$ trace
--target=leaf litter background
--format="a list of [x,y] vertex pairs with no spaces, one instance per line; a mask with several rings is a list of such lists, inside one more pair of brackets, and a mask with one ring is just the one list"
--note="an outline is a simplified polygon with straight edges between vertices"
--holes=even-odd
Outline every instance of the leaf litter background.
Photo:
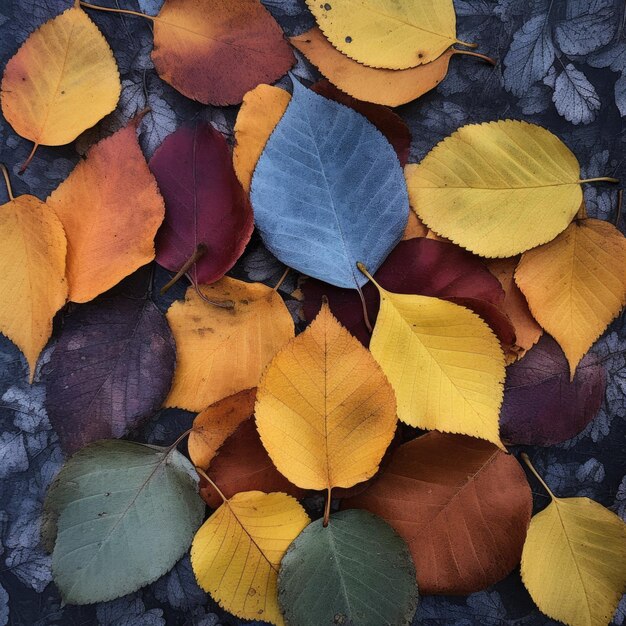
[[[448,77],[436,90],[397,110],[412,130],[411,161],[419,161],[438,141],[464,124],[512,117],[540,124],[564,140],[583,164],[583,177],[610,175],[626,180],[626,127],[626,9],[622,0],[455,0],[460,39],[478,42],[481,51],[499,60],[495,69],[479,63],[451,61]],[[224,613],[197,586],[187,557],[156,583],[124,598],[94,606],[62,606],[51,580],[50,559],[39,545],[39,521],[46,488],[64,460],[45,407],[45,384],[28,385],[24,359],[10,341],[0,336],[0,607],[0,625],[31,626],[97,624],[104,626],[231,625],[244,623]],[[621,315],[592,349],[590,358],[602,362],[607,370],[607,388],[600,413],[579,436],[558,446],[532,449],[531,458],[552,489],[563,496],[588,496],[626,518],[626,315]],[[158,145],[184,121],[208,120],[230,138],[237,107],[216,109],[192,102],[158,79],[150,59],[152,44],[149,22],[136,18],[98,13],[91,15],[111,45],[121,72],[123,92],[117,111],[78,138],[75,146],[83,154],[92,143],[118,129],[147,105],[152,109],[140,125],[140,144],[149,159]],[[538,613],[516,572],[492,588],[466,597],[424,596],[413,623],[450,626],[497,625],[540,626],[557,623]],[[69,0],[0,0],[0,64],[4,64],[31,31],[72,4]],[[73,145],[55,148],[41,147],[23,177],[17,177],[17,164],[11,174],[15,195],[29,192],[43,199],[70,173],[78,159]],[[153,271],[140,270],[108,294],[136,298],[151,297],[162,312],[185,291],[180,283],[163,298],[156,294],[170,276],[156,265]],[[166,408],[131,436],[138,441],[167,445],[192,423],[194,413]],[[284,269],[254,237],[246,252],[230,275],[274,285]],[[289,36],[302,33],[314,24],[302,0],[262,0]],[[587,186],[585,195],[589,216],[613,221],[618,197],[613,189]],[[8,165],[24,162],[31,147],[2,120],[0,124],[0,160]],[[161,0],[127,0],[122,7],[156,14]],[[280,290],[295,318],[299,304],[287,296],[295,288],[296,276],[292,272]],[[317,75],[301,57],[294,71],[301,79],[316,80]],[[623,598],[613,624],[626,624],[626,602]],[[535,512],[548,505],[548,496],[535,494]],[[38,362],[41,369],[51,357],[54,341]],[[623,233],[626,226],[624,210],[619,226]],[[2,188],[0,203],[8,200]]]

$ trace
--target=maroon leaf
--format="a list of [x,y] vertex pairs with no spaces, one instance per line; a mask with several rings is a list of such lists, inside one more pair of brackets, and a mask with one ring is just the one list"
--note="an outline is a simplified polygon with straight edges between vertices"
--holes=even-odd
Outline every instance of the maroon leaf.
[[47,408],[51,423],[57,432],[64,451],[69,455],[88,443],[103,438],[120,437],[149,417],[160,407],[170,387],[175,365],[175,347],[173,338],[164,316],[151,300],[116,297],[104,299],[80,306],[76,311],[65,318],[64,326],[49,362],[43,366],[42,376],[47,388]]
[[[382,287],[396,293],[425,295],[439,297],[467,307],[474,311],[489,323],[504,345],[512,344],[515,336],[511,323],[501,309],[504,298],[504,293],[499,282],[477,257],[453,244],[425,238],[416,238],[400,242],[374,276]],[[318,314],[324,294],[328,297],[331,310],[341,323],[364,344],[368,346],[370,337],[364,322],[362,306],[357,293],[353,290],[338,288],[314,279],[307,279],[303,286],[305,318],[310,321]],[[363,289],[370,321],[374,323],[379,309],[379,295],[374,286],[369,282]]]
[[311,86],[311,90],[325,97],[350,107],[365,117],[383,133],[395,150],[402,166],[406,165],[409,156],[411,141],[410,131],[403,119],[388,107],[381,105],[363,102],[352,97],[340,90],[327,80],[323,78]]
[[561,349],[554,339],[545,333],[537,344],[519,361],[508,367],[500,420],[501,438],[508,443],[548,446],[566,441],[580,433],[596,415],[602,403],[606,384],[606,373],[604,367],[595,361],[594,355],[587,354],[576,369],[574,380],[570,383],[568,363]]
[[183,127],[167,137],[148,163],[157,181],[166,205],[165,219],[156,236],[156,261],[170,271],[178,272],[191,257],[200,245],[206,246],[206,251],[189,271],[192,281],[200,283],[212,283],[222,277],[235,263],[242,253],[251,236],[253,228],[253,213],[247,197],[235,175],[229,148],[223,136],[208,123],[200,123],[193,128]]

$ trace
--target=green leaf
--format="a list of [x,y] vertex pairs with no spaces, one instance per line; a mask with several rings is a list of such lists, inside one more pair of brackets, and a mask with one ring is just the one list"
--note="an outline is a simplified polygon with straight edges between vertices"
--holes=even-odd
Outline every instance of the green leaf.
[[293,542],[282,559],[278,580],[279,602],[287,623],[302,626],[350,625],[369,626],[399,626],[410,625],[419,601],[415,570],[407,545],[385,521],[370,513],[362,510],[350,509],[333,514],[326,529],[321,519],[309,524]]
[[204,504],[198,495],[198,480],[193,467],[185,457],[175,450],[125,441],[102,440],[83,448],[65,464],[47,496],[43,534],[50,543],[56,537],[52,558],[53,577],[66,603],[83,604],[107,601],[132,592],[162,576],[183,556],[204,516]]

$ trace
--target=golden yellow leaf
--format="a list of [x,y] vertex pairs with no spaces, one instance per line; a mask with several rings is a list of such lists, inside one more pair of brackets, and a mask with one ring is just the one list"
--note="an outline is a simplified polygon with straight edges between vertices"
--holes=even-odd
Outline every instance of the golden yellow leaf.
[[245,94],[242,105],[238,113],[234,128],[235,138],[235,145],[233,151],[233,162],[236,175],[245,191],[249,193],[253,173],[259,158],[272,132],[284,113],[290,101],[291,97],[289,93],[282,89],[268,85],[262,84]]
[[4,116],[18,134],[34,142],[33,152],[39,144],[56,146],[69,143],[86,129],[91,127],[116,107],[121,91],[118,69],[110,47],[96,26],[77,4],[50,20],[33,32],[6,65],[1,87],[1,103]]
[[571,626],[608,626],[626,588],[626,524],[616,515],[596,502],[584,497],[556,498],[531,465],[532,470],[550,494],[552,501],[547,507],[531,519],[521,559],[521,573],[524,584],[540,610],[548,616]]
[[272,361],[259,384],[256,408],[256,423],[263,443],[278,470],[298,487],[318,490],[352,486],[371,477],[375,473],[396,429],[396,406],[393,389],[368,350],[335,319],[327,304],[323,304],[319,313],[308,328],[283,348]]
[[307,0],[307,4],[322,31],[334,47],[351,58],[367,66],[399,70],[418,66],[435,60],[456,41],[456,18],[452,0],[330,0],[326,2],[318,0]]
[[451,57],[456,54],[475,56],[472,52],[450,48],[435,60],[426,64],[404,70],[393,70],[369,67],[356,62],[336,49],[324,36],[324,34],[316,27],[306,32],[290,38],[291,43],[313,63],[326,78],[344,92],[360,100],[395,107],[409,102],[418,98],[436,87],[446,76]]
[[553,336],[562,348],[568,360],[572,380],[579,361],[609,324],[620,312],[626,303],[626,238],[610,223],[595,219],[575,220],[566,230],[550,243],[524,253],[515,273],[516,283],[527,299],[532,314],[545,330]]
[[284,622],[278,605],[277,592],[277,578],[280,562],[289,545],[311,521],[298,501],[283,493],[266,494],[258,491],[238,493],[219,507],[197,532],[191,548],[191,563],[199,585],[206,591],[226,610],[242,618],[266,621],[282,626]]
[[49,197],[46,202],[56,213],[63,225],[68,238],[67,272],[70,301],[87,302],[112,287],[125,277],[154,258],[154,236],[164,217],[164,203],[137,141],[136,130],[138,117],[125,127],[93,146],[87,155]]
[[28,363],[30,372],[29,381],[32,382],[38,357],[50,337],[52,330],[52,320],[56,312],[64,305],[67,295],[67,285],[65,278],[66,237],[60,222],[54,213],[43,202],[31,195],[13,196],[9,187],[10,201],[0,207],[0,263],[3,269],[0,273],[0,332],[13,341],[24,354]]
[[233,309],[210,305],[197,294],[194,287],[188,287],[184,301],[174,302],[167,313],[167,319],[173,332],[177,348],[177,361],[173,384],[165,403],[166,407],[178,407],[194,411],[199,411],[219,400],[243,390],[257,386],[264,369],[274,356],[294,335],[294,323],[282,299],[274,290],[259,283],[249,283],[226,277],[210,285],[200,285],[199,289],[205,297],[213,301],[234,303]]
[[426,225],[437,233],[480,255],[488,257],[509,257],[551,240],[566,228],[579,209],[582,199],[580,171],[576,158],[561,140],[543,128],[522,121],[506,120],[464,126],[438,144],[419,164],[407,165],[405,169],[411,205]]
[[469,435],[487,440],[505,449],[499,437],[499,411],[503,396],[503,383],[505,376],[505,361],[498,339],[490,328],[478,315],[459,305],[432,297],[391,293],[383,289],[366,273],[379,290],[381,300],[380,309],[370,344],[371,353],[381,366],[396,392],[399,419],[410,425],[425,429]]

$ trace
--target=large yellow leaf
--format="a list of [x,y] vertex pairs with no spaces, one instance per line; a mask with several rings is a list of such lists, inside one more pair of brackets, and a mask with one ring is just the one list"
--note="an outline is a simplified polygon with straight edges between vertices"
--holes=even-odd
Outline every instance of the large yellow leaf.
[[0,207],[0,264],[2,268],[0,275],[0,332],[13,341],[26,357],[30,370],[30,382],[32,382],[38,357],[51,335],[53,314],[66,302],[67,286],[65,279],[66,238],[60,221],[48,207],[34,196],[24,195],[14,198],[9,189],[10,201]]
[[291,97],[289,93],[282,89],[268,85],[262,84],[244,95],[242,105],[238,113],[234,129],[236,142],[233,151],[233,162],[236,175],[245,191],[249,193],[253,173],[259,158],[272,132],[284,113],[290,101]]
[[219,507],[197,532],[191,548],[191,561],[194,572],[200,586],[206,591],[225,609],[241,618],[265,621],[280,625],[285,624],[278,605],[277,592],[277,578],[280,562],[289,545],[309,523],[310,519],[298,501],[283,493],[266,494],[258,491],[238,493]]
[[335,47],[346,55],[365,65],[382,68],[405,69],[428,63],[436,59],[456,41],[456,18],[452,0],[330,0],[326,2],[318,0],[307,0],[307,4],[324,34]]
[[215,283],[198,286],[204,296],[213,301],[234,303],[232,309],[213,306],[201,298],[192,286],[188,288],[184,301],[174,302],[167,313],[167,319],[173,332],[177,348],[177,361],[173,384],[164,406],[199,411],[225,397],[257,385],[265,368],[273,357],[294,335],[294,323],[282,299],[274,290],[259,283],[249,283],[225,277]]
[[4,116],[17,133],[35,143],[34,150],[39,145],[65,145],[114,109],[120,96],[121,88],[117,66],[110,47],[96,26],[77,4],[48,22],[33,32],[6,65],[1,87],[1,103]]
[[299,487],[318,490],[352,486],[371,477],[375,473],[396,429],[396,404],[393,390],[371,354],[334,318],[327,304],[323,304],[320,312],[308,328],[278,353],[264,374],[257,391],[256,422],[263,443],[278,470]]
[[608,626],[626,588],[626,524],[616,515],[599,504],[585,497],[556,498],[533,469],[553,499],[548,507],[533,517],[529,527],[521,559],[521,573],[524,584],[540,610],[548,616],[571,626]]
[[390,293],[375,283],[381,298],[380,309],[370,344],[370,349],[394,388],[398,404],[398,418],[408,424],[421,428],[468,435],[488,440],[505,449],[499,438],[499,410],[502,402],[505,373],[505,362],[499,341],[489,327],[478,315],[459,305],[432,297]]
[[519,121],[506,120],[464,126],[438,144],[419,164],[407,165],[405,169],[411,205],[423,221],[435,232],[476,253],[488,257],[505,257],[514,255],[551,240],[566,228],[580,207],[582,196],[579,165],[574,155],[556,136],[541,127]]
[[570,378],[574,377],[576,366],[595,341],[626,304],[626,239],[612,224],[596,219],[575,220],[566,230],[550,243],[524,253],[515,273],[516,282],[526,298],[532,314],[546,331],[554,337],[563,349],[570,365]]

